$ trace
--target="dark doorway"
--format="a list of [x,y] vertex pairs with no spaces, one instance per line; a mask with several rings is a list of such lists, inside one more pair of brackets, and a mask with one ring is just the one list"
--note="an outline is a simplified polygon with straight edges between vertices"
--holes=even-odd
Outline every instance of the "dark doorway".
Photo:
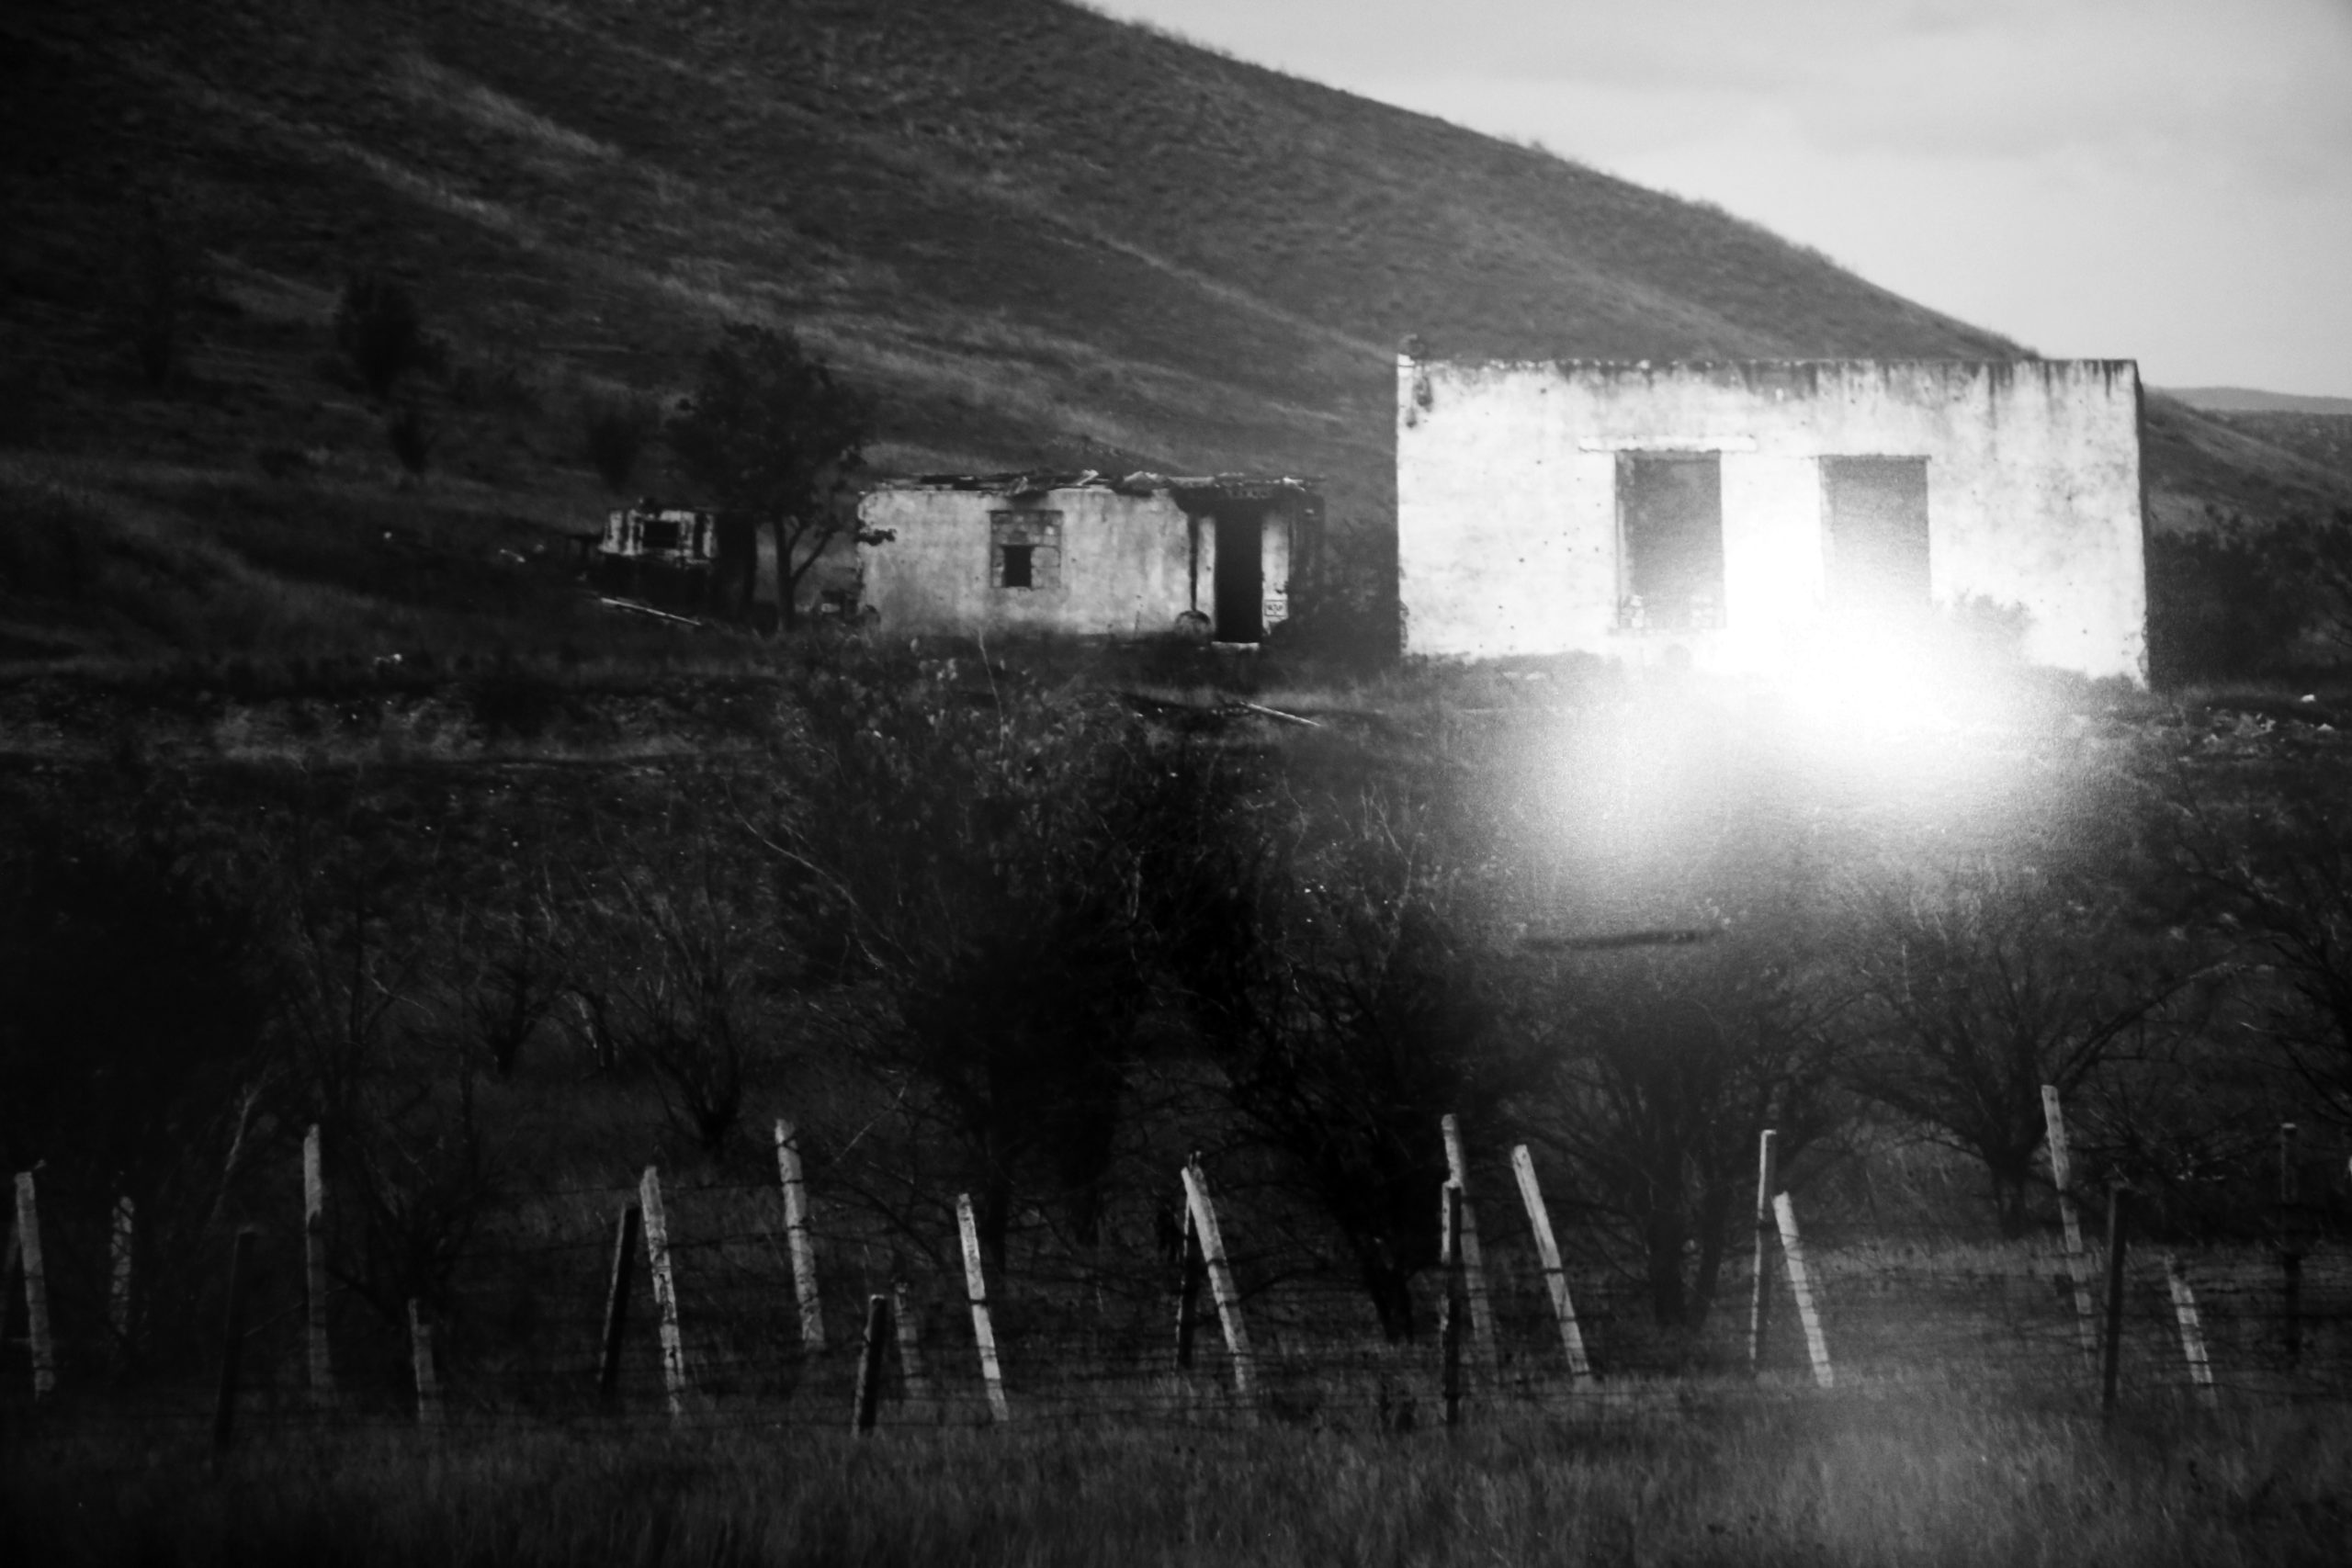
[[1720,460],[1716,454],[1623,453],[1616,467],[1621,544],[1620,626],[1625,628],[1679,632],[1719,627],[1724,623]]
[[1827,601],[1834,611],[1867,615],[1914,614],[1927,610],[1930,600],[1929,548],[1926,459],[1917,457],[1824,457],[1822,467],[1827,532]]
[[1214,639],[1225,642],[1256,642],[1263,636],[1263,605],[1262,509],[1229,509],[1220,508],[1216,516]]

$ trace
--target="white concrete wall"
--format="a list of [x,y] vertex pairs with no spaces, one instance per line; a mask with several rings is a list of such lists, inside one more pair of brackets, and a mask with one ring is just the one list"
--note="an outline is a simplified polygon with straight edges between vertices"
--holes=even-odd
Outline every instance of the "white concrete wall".
[[[1818,459],[1827,455],[1927,458],[1931,593],[1939,605],[1978,595],[2028,611],[2025,655],[2037,664],[2145,681],[2145,603],[2136,366],[2128,361],[1928,362],[1822,361],[1643,366],[1589,362],[1453,363],[1403,359],[1398,362],[1398,551],[1408,651],[1476,658],[1584,651],[1646,661],[1679,645],[1704,668],[1760,672],[1787,665],[1806,643],[1838,635],[1824,615],[1826,525]],[[1721,453],[1726,626],[1702,633],[1627,632],[1617,629],[1616,453],[1679,449]]]
[[[958,634],[1002,630],[1146,637],[1176,631],[1178,617],[1193,606],[1192,523],[1170,495],[1127,496],[1103,488],[1081,486],[1012,499],[986,491],[893,487],[870,492],[859,505],[863,525],[896,534],[888,543],[860,546],[865,604],[876,611],[886,633]],[[1025,590],[996,588],[991,581],[990,513],[1012,509],[1061,512],[1063,559],[1057,586]],[[1205,572],[1199,588],[1204,607],[1214,601]]]

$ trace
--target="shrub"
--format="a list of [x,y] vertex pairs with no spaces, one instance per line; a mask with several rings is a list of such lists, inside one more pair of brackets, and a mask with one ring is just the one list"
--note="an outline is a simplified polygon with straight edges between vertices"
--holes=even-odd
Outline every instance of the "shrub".
[[2237,519],[2226,519],[2213,532],[2192,535],[2153,534],[2146,544],[2151,675],[2160,683],[2264,674],[2287,662],[2312,609],[2312,589],[2294,551],[2275,536],[2257,537]]

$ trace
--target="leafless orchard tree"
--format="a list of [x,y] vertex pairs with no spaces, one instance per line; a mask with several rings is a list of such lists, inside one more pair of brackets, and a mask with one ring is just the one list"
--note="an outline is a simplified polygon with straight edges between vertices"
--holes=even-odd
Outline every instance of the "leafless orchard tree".
[[2301,756],[2249,754],[2229,768],[2176,773],[2166,797],[2172,847],[2185,881],[2185,901],[2212,923],[2239,963],[2239,977],[2254,1028],[2316,1102],[2316,1111],[2338,1122],[2352,1122],[2352,822],[2343,809],[2341,761],[2327,753]]
[[1506,1029],[1488,942],[1472,915],[1473,890],[1433,808],[1389,781],[1319,802],[1280,794],[1271,807],[1227,819],[1202,843],[1192,906],[1169,921],[1176,964],[1233,1107],[1340,1231],[1386,1337],[1402,1341],[1415,1333],[1410,1280],[1438,1255],[1437,1193],[1447,1170],[1439,1122],[1451,1111],[1474,1127],[1499,1133],[1506,1100],[1535,1076],[1525,1037]]
[[1567,1160],[1580,1207],[1601,1227],[1623,1230],[1640,1264],[1654,1320],[1662,1326],[1702,1326],[1717,1296],[1726,1250],[1742,1236],[1753,1195],[1758,1134],[1777,1129],[1785,1169],[1848,1114],[1837,1078],[1840,1043],[1830,1028],[1838,999],[1811,965],[1801,925],[1753,912],[1702,942],[1562,955],[1532,965],[1524,997],[1542,1010],[1527,1021],[1555,1066],[1545,1096],[1527,1112],[1539,1141]]
[[2177,1022],[2178,1006],[2201,972],[2188,943],[2134,922],[2118,884],[2054,852],[2030,861],[2013,852],[1972,853],[1929,872],[1891,868],[1859,881],[1849,895],[1843,961],[1856,995],[1849,1021],[1857,1045],[1849,1075],[1857,1089],[1984,1164],[1995,1214],[2005,1235],[2022,1235],[2037,1153],[2044,1141],[2043,1085],[2073,1099],[2094,1076],[2125,1055],[2146,1055]]

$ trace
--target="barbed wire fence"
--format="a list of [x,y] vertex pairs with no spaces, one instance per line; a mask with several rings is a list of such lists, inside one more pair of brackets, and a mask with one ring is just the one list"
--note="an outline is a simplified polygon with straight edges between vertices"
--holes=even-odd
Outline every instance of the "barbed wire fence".
[[720,1180],[648,1168],[612,1184],[508,1190],[416,1298],[390,1302],[333,1264],[316,1135],[271,1224],[199,1227],[171,1266],[126,1202],[29,1171],[14,1179],[0,1408],[11,1424],[61,1420],[206,1432],[223,1446],[256,1430],[427,1429],[519,1417],[616,1429],[695,1430],[992,1426],[1231,1428],[1272,1423],[1390,1432],[1481,1420],[1510,1408],[1605,1418],[1687,1401],[1804,1398],[1818,1388],[2006,1391],[2045,1402],[2231,1404],[2352,1400],[2352,1251],[2300,1219],[2290,1182],[2272,1242],[2166,1248],[2136,1234],[2125,1196],[2109,1245],[2109,1198],[2062,1190],[2086,1234],[1991,1246],[1827,1232],[1807,1243],[1768,1151],[1759,1164],[1757,1246],[1728,1259],[1701,1327],[1662,1331],[1638,1270],[1612,1266],[1551,1217],[1538,1165],[1523,1145],[1495,1165],[1518,1179],[1471,1190],[1462,1141],[1448,1117],[1449,1180],[1430,1196],[1445,1218],[1441,1264],[1413,1280],[1419,1336],[1390,1343],[1343,1248],[1221,1191],[1204,1160],[1168,1172],[1168,1201],[1145,1224],[1110,1224],[1083,1243],[1040,1210],[1016,1210],[985,1247],[967,1195],[945,1190],[885,1202],[842,1164],[804,1166],[789,1124],[775,1126],[776,1170],[763,1180]]

